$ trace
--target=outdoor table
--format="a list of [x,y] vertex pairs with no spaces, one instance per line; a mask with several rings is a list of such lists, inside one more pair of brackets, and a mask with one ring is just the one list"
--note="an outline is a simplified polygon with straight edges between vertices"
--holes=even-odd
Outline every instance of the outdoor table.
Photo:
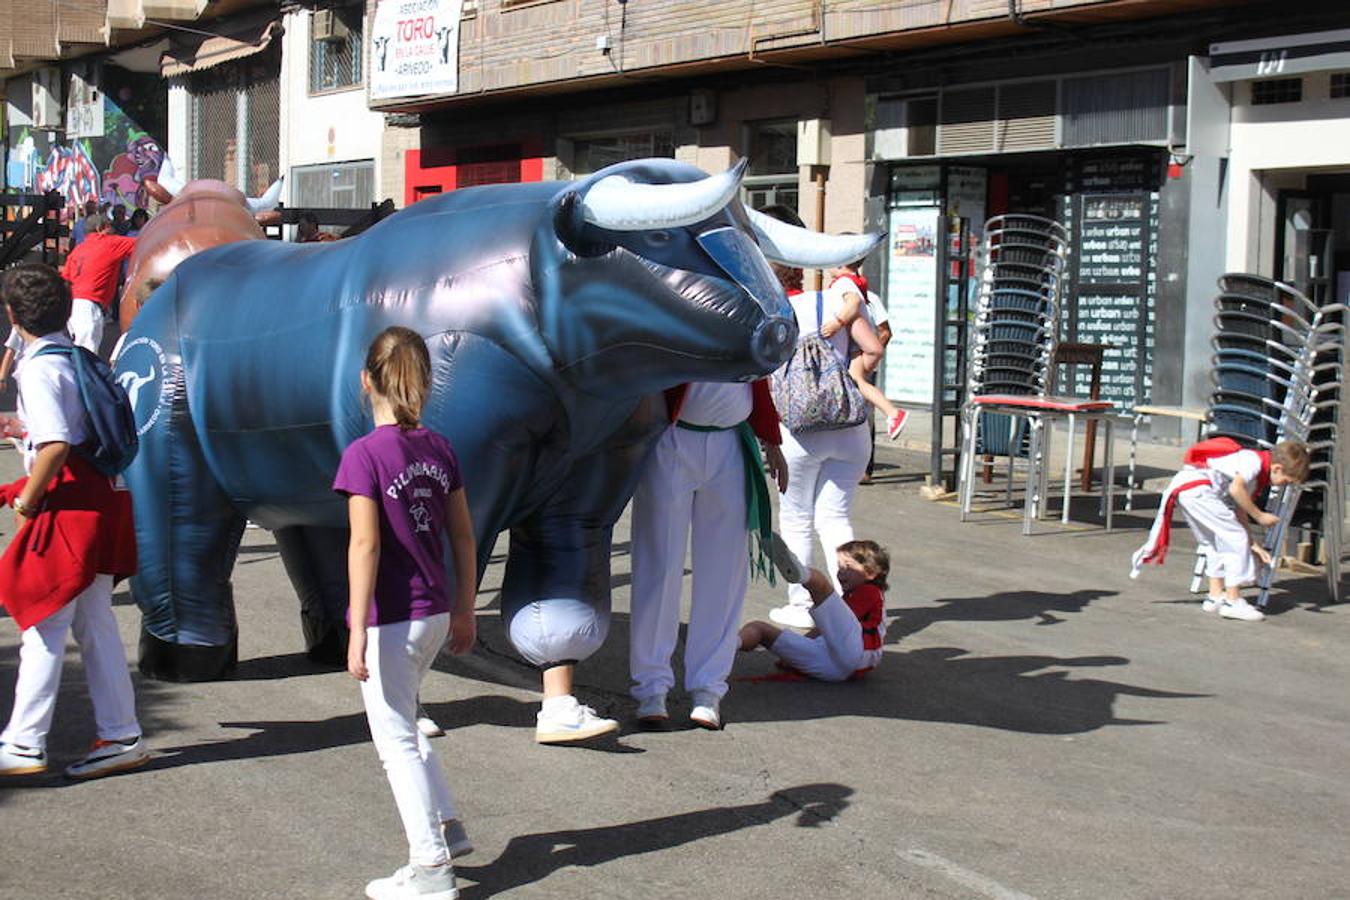
[[1129,466],[1125,506],[1126,511],[1132,510],[1132,500],[1135,483],[1137,440],[1138,427],[1144,417],[1159,416],[1194,421],[1197,425],[1197,441],[1202,438],[1204,426],[1208,418],[1207,411],[1203,408],[1162,405],[1141,404],[1134,407],[1132,411],[1133,420],[1131,434]]

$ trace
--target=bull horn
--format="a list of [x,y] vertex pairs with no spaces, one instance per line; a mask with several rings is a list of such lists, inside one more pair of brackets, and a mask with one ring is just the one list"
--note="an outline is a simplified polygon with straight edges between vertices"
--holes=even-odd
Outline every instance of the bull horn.
[[246,203],[250,212],[256,214],[273,209],[279,204],[283,185],[283,178],[279,178],[273,182],[262,196],[257,198],[247,198]]
[[621,175],[612,175],[600,179],[586,191],[582,199],[582,213],[585,221],[601,228],[614,231],[637,231],[683,227],[703,221],[726,206],[736,196],[747,162],[743,159],[728,171],[691,182],[664,184],[636,183]]
[[747,209],[747,215],[759,241],[761,250],[767,260],[785,265],[803,268],[827,268],[857,261],[868,255],[884,238],[884,232],[858,235],[829,235],[794,226],[755,210]]
[[185,188],[185,183],[177,173],[168,155],[164,154],[156,181],[170,194],[175,197]]

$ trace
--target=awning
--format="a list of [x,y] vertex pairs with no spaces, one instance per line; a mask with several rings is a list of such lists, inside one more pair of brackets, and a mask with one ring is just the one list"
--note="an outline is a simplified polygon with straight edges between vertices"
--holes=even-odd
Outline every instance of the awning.
[[1240,41],[1215,43],[1210,46],[1211,80],[1219,82],[1287,77],[1314,72],[1350,68],[1350,29],[1343,29]]
[[206,23],[199,26],[201,32],[212,32],[209,34],[174,30],[169,49],[161,57],[160,72],[163,77],[173,77],[204,70],[230,61],[248,57],[263,51],[283,32],[280,19],[271,15],[264,17],[245,17],[230,22]]

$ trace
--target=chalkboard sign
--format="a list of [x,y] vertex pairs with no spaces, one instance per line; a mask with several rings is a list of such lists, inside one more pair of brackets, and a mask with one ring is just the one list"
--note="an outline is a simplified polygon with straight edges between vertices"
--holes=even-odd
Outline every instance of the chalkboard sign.
[[[1062,198],[1061,214],[1074,239],[1066,295],[1068,303],[1062,322],[1065,340],[1108,345],[1103,358],[1101,396],[1127,408],[1146,399],[1151,390],[1159,203],[1156,189],[1160,175],[1156,161],[1146,156],[1081,160],[1066,180],[1067,194]],[[1075,368],[1072,392],[1086,397],[1090,386],[1090,370],[1084,365]]]

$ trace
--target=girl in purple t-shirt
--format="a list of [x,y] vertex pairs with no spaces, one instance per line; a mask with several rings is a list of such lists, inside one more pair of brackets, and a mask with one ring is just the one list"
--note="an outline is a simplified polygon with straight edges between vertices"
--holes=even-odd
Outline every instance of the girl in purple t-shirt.
[[[374,900],[415,897],[425,900],[452,900],[457,896],[451,859],[472,851],[432,745],[416,726],[418,687],[448,637],[452,653],[466,653],[475,643],[476,550],[471,520],[455,454],[446,439],[420,425],[420,415],[430,388],[431,363],[423,338],[409,329],[394,326],[380,333],[369,348],[361,380],[372,407],[375,430],[354,442],[343,452],[333,489],[348,496],[350,527],[348,563],[350,584],[348,670],[359,681],[373,742],[384,766],[409,843],[409,865],[367,885],[366,895]],[[454,583],[450,584],[445,557],[447,538],[453,558]]]

